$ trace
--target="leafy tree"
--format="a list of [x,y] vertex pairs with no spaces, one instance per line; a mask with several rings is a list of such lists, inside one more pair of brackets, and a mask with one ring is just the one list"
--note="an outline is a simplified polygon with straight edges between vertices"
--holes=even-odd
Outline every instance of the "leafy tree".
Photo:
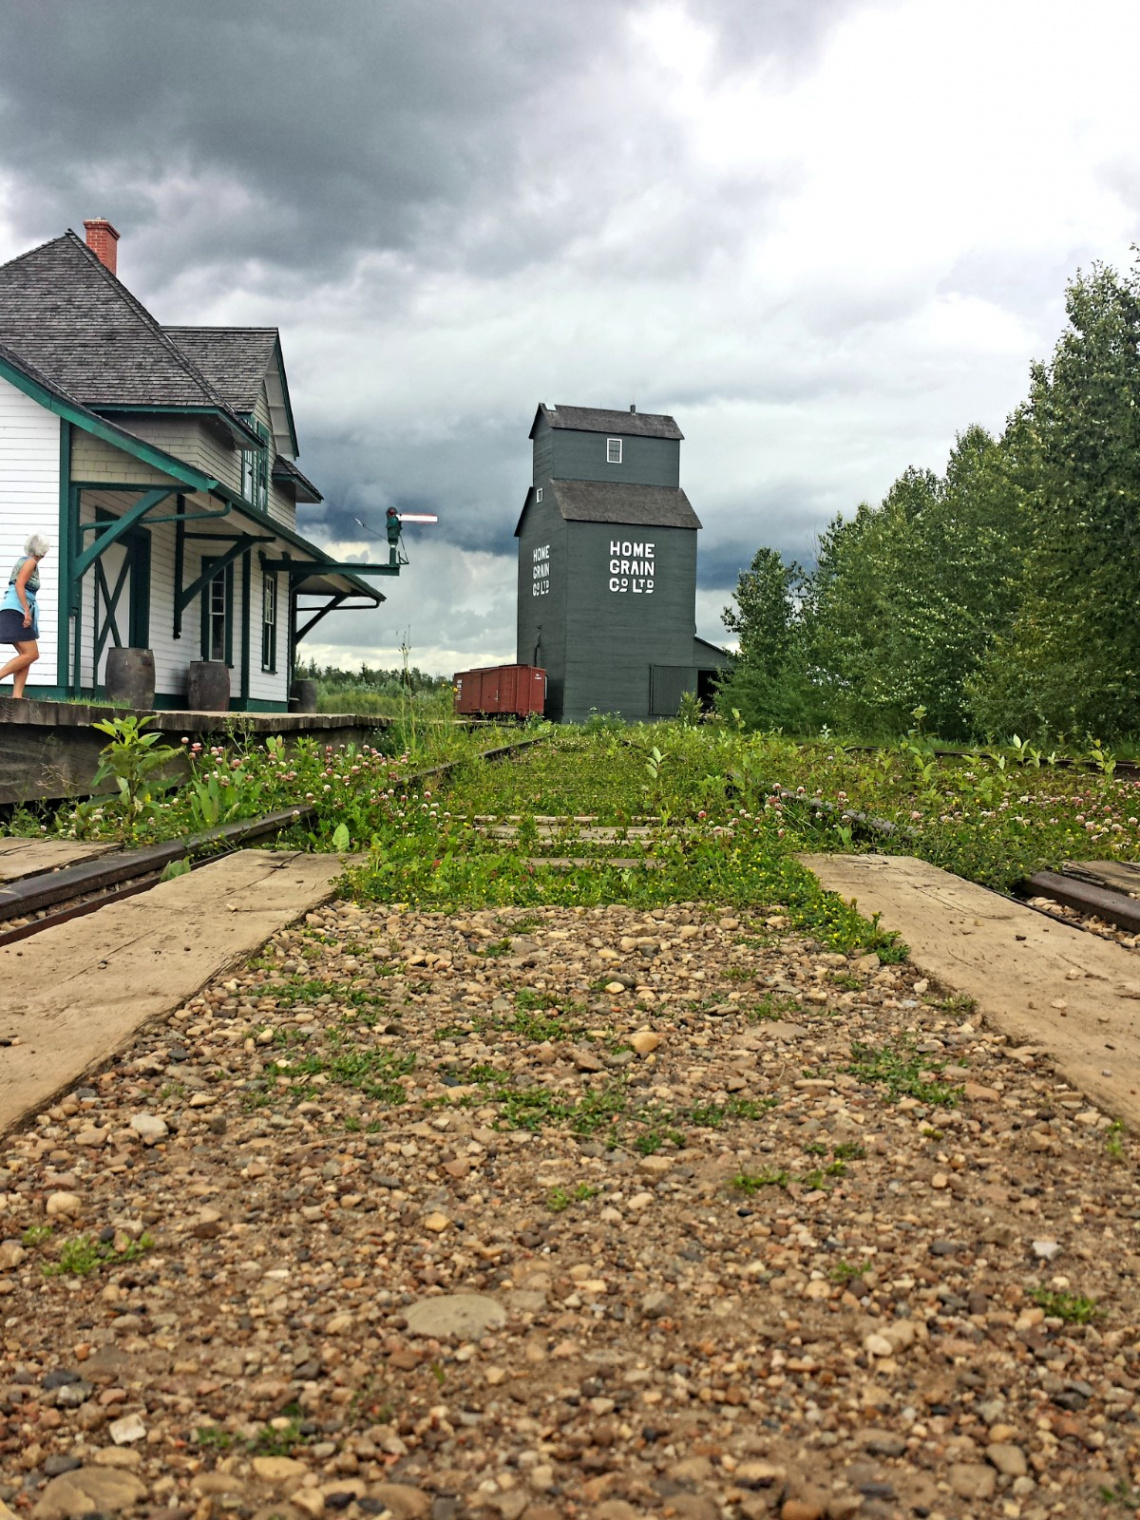
[[802,725],[806,720],[806,690],[798,633],[796,599],[804,574],[796,563],[785,564],[778,550],[763,547],[756,552],[748,569],[740,574],[732,605],[725,608],[722,617],[725,627],[739,638],[739,659],[731,675],[721,687],[717,701],[722,711],[737,709],[750,726],[764,728]]
[[1020,498],[1026,552],[1016,586],[1017,607],[1008,632],[995,643],[969,694],[976,726],[993,733],[1091,730],[1104,737],[1140,730],[1140,625],[1134,612],[1140,579],[1140,277],[1136,265],[1127,277],[1098,264],[1067,287],[1068,324],[1049,363],[1032,367],[1030,397],[1010,422],[1004,443]]

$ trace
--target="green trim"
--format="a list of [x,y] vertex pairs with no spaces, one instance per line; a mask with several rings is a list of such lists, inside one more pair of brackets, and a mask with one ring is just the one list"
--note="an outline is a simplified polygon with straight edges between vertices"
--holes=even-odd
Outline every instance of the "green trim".
[[184,588],[175,585],[175,604],[178,611],[183,611],[196,596],[205,589],[208,582],[224,569],[231,567],[234,561],[249,550],[258,539],[247,535],[231,543],[223,555],[202,560],[202,571],[190,585]]
[[288,571],[294,578],[301,578],[312,574],[375,575],[398,576],[401,567],[397,565],[372,564],[367,562],[358,563],[334,561],[330,559],[309,561],[286,559],[266,559],[266,567],[276,571]]
[[[185,531],[184,525],[185,505],[185,498],[180,493],[176,500],[176,520],[174,554],[174,585],[175,595],[182,584],[184,571],[184,553]],[[173,612],[172,639],[177,640],[181,639],[182,623],[181,612],[175,599]]]
[[78,525],[81,513],[81,491],[73,485],[69,492],[72,533],[69,549],[69,579],[72,599],[71,610],[71,678],[70,687],[72,694],[79,697],[82,687],[82,619],[83,591],[82,576],[76,572],[75,565],[79,547]]
[[[302,537],[296,530],[288,527],[266,513],[262,513],[224,486],[220,486],[215,493],[224,499],[232,501],[234,508],[240,515],[262,526],[284,541],[304,551],[306,557],[321,556],[322,552],[318,547]],[[372,587],[350,575],[345,575],[349,580],[357,580],[354,589],[359,593],[374,599],[372,605],[378,605],[387,599]],[[335,563],[326,556],[313,561],[324,571],[330,573],[344,573],[336,569]],[[377,571],[386,574],[395,573],[391,567],[378,567],[370,565],[365,568],[371,573]]]
[[[109,584],[102,559],[96,561],[94,569],[95,589],[94,599],[93,656],[93,678],[99,686],[97,678],[99,662],[109,637],[113,638],[115,647],[122,647],[123,643],[117,624],[116,611],[132,568],[132,557],[128,547],[124,546],[126,551],[113,591]],[[100,627],[99,605],[101,595],[105,616]]]
[[240,697],[243,707],[249,701],[250,668],[250,607],[252,572],[251,568],[252,548],[247,546],[242,557],[242,575],[241,584],[242,606],[241,664],[240,677]]
[[250,431],[237,412],[231,415],[219,407],[206,405],[135,405],[124,403],[99,403],[98,412],[126,415],[181,415],[186,414],[217,417],[224,424],[230,433],[244,439]]
[[109,528],[85,549],[77,554],[74,565],[74,578],[79,581],[90,566],[115,542],[138,523],[150,509],[172,493],[173,486],[148,491]]
[[284,700],[278,701],[267,699],[249,698],[245,701],[243,710],[250,713],[288,713],[288,702]]
[[280,342],[278,338],[275,342],[275,351],[285,408],[288,421],[290,440],[294,457],[300,453],[297,437],[292,406]]
[[114,446],[199,491],[211,492],[219,486],[220,482],[110,423],[103,420],[85,408],[64,398],[4,359],[0,357],[0,375],[27,396],[80,429]]
[[71,425],[66,419],[60,418],[59,517],[57,622],[57,663],[56,678],[61,687],[66,688],[68,676],[68,660],[70,644],[70,623],[73,601],[72,595],[74,527],[71,512],[71,495],[69,487],[71,468]]

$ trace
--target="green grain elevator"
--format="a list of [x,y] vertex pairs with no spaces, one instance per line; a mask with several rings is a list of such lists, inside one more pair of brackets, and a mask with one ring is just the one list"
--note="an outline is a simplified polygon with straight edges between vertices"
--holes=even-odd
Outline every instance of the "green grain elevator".
[[629,722],[676,715],[684,691],[694,691],[707,701],[717,671],[730,663],[728,654],[695,635],[697,534],[702,526],[679,483],[679,450],[683,436],[672,416],[540,404],[532,426],[533,476],[519,521],[518,663],[544,666],[548,679],[546,716],[556,721],[584,722],[593,711],[619,714]]

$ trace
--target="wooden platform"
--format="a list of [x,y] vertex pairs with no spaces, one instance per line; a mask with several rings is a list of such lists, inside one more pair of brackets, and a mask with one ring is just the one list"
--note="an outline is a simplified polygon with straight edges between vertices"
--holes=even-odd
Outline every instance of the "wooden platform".
[[10,882],[91,860],[114,851],[118,847],[113,844],[87,843],[64,839],[0,837],[0,882]]
[[800,857],[826,887],[855,902],[863,915],[881,914],[884,928],[896,930],[909,946],[913,962],[949,988],[974,998],[987,1021],[1019,1046],[1033,1046],[1050,1057],[1065,1079],[1103,1109],[1133,1126],[1140,1125],[1140,953],[1061,923],[912,857],[815,855]]
[[0,1135],[126,1046],[142,1026],[170,1013],[211,979],[242,962],[279,929],[330,898],[344,863],[338,856],[244,850],[158,886],[151,891],[0,950],[0,1039],[20,1042],[0,1049]]

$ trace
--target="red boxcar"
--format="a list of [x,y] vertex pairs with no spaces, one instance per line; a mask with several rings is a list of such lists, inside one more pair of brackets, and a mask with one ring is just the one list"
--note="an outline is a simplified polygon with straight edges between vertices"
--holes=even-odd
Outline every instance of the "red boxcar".
[[546,694],[546,673],[544,669],[526,665],[507,665],[498,667],[479,668],[458,673],[454,676],[455,694],[455,712],[460,715],[502,715],[523,718],[533,713],[544,714]]

